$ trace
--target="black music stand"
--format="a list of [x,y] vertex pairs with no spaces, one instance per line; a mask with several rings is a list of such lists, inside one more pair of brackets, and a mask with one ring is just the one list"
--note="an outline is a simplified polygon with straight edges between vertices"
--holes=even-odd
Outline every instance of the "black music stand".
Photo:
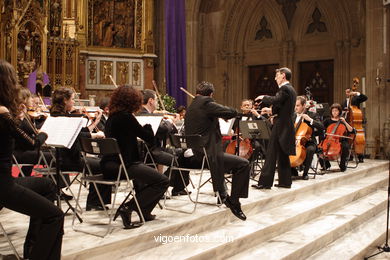
[[[250,121],[240,121],[239,124],[243,138],[248,138],[252,140],[257,140],[261,141],[260,148],[262,145],[265,149],[265,141],[270,139],[271,131],[268,121],[264,120],[254,120]],[[260,150],[256,158],[251,162],[251,177],[254,181],[256,176],[260,173],[262,166],[261,162],[264,158],[264,156]],[[257,174],[255,171],[255,168],[256,164],[260,169]]]

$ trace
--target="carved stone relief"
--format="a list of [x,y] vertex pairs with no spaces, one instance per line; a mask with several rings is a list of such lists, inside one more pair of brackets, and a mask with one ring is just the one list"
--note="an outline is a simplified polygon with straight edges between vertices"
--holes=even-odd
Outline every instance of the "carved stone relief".
[[268,22],[264,15],[259,23],[259,28],[257,32],[256,33],[255,40],[263,40],[261,39],[265,38],[269,39],[273,37],[272,35],[272,31],[269,29],[268,28]]
[[95,60],[91,60],[89,61],[88,62],[88,84],[96,84],[97,80],[97,61]]
[[114,75],[113,74],[112,72],[113,68],[113,62],[111,61],[100,61],[100,84],[111,84],[111,81],[110,76]]
[[119,85],[126,84],[128,84],[129,80],[129,63],[127,62],[117,62],[116,65],[116,76],[117,82],[115,82]]
[[309,24],[306,33],[309,34],[316,32],[314,31],[323,32],[327,32],[327,27],[325,23],[321,21],[322,14],[321,13],[318,8],[314,8],[316,9],[313,12],[312,17],[313,21]]
[[140,84],[140,71],[141,67],[139,62],[133,62],[132,65],[132,71],[133,77],[132,84],[135,86],[139,86]]

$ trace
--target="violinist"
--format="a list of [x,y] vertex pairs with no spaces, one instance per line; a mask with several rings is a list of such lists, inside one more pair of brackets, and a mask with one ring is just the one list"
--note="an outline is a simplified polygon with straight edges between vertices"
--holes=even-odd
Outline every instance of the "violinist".
[[55,187],[52,180],[48,178],[18,178],[16,179],[12,177],[12,163],[13,141],[18,140],[36,148],[44,144],[48,134],[40,133],[34,138],[30,138],[20,127],[16,119],[20,113],[19,109],[18,96],[19,88],[17,85],[17,77],[13,66],[4,60],[0,60],[0,166],[0,205],[14,211],[30,216],[30,223],[24,246],[24,258],[29,259],[56,260],[61,258],[61,250],[62,244],[64,215],[62,211],[51,202],[55,196]]
[[[167,119],[163,119],[160,124],[155,136],[153,145],[150,148],[153,158],[156,163],[160,165],[170,166],[172,162],[174,155],[166,149],[165,150],[166,141],[170,134],[178,133],[175,124],[175,118],[169,118]],[[185,188],[189,183],[189,171],[181,171],[184,179],[184,185],[178,171],[173,171],[171,177],[169,185],[173,187],[172,192],[172,196],[187,195]],[[148,115],[152,114],[156,112],[158,108],[157,96],[155,91],[148,89],[142,90],[143,98],[143,102],[142,107],[138,115]],[[164,174],[169,177],[170,168],[168,168]]]
[[[19,93],[19,97],[20,107],[21,112],[19,115],[18,119],[20,123],[19,127],[31,138],[35,138],[38,133],[37,129],[34,123],[34,118],[30,118],[29,112],[27,108],[32,107],[33,99],[30,90],[26,88],[22,88]],[[15,139],[15,148],[14,155],[18,163],[23,164],[30,164],[34,165],[38,162],[40,153],[40,148],[35,147],[34,146],[32,150],[31,147],[25,145],[25,142]],[[32,171],[34,166],[22,166],[22,171],[25,176],[31,176]],[[51,161],[52,157],[51,153],[47,151],[43,152],[47,162]]]
[[[364,146],[365,142],[364,137],[364,130],[362,124],[364,120],[364,116],[360,108],[360,104],[366,101],[368,97],[362,93],[358,92],[357,89],[359,85],[359,79],[356,77],[353,78],[353,83],[352,87],[348,87],[345,92],[346,94],[346,98],[342,104],[343,110],[347,110],[353,106],[356,107],[349,112],[355,112],[354,119],[351,121],[351,113],[349,113],[349,123],[356,128],[357,132],[357,136],[355,141],[359,140],[362,144],[361,145],[362,148],[360,150],[357,154],[359,162],[364,162]],[[357,121],[358,123],[357,125],[353,124],[355,119],[355,118],[359,117]],[[357,137],[359,136],[363,139],[361,140]],[[358,152],[358,149],[354,150]],[[357,146],[354,147],[357,148]],[[356,146],[356,141],[355,144]]]
[[[315,130],[321,133],[324,129],[324,126],[320,120],[317,114],[313,112],[307,111],[305,106],[306,104],[306,98],[303,96],[298,96],[296,101],[295,108],[295,112],[293,116],[293,121],[296,125],[301,121],[307,124],[312,129],[312,133],[311,137],[304,145],[306,149],[306,156],[303,163],[304,168],[303,169],[303,174],[302,179],[307,180],[309,179],[308,174],[313,158],[315,152],[317,148],[317,142],[315,136]],[[292,176],[298,176],[297,168],[292,168]]]
[[[342,108],[340,104],[336,103],[335,103],[330,107],[331,113],[331,118],[328,118],[324,120],[324,126],[326,130],[327,134],[328,133],[332,132],[333,128],[340,122],[340,124],[344,125],[346,129],[346,132],[342,135],[346,135],[350,133],[353,133],[354,131],[353,127],[349,125],[345,118],[342,115]],[[341,171],[343,172],[346,170],[347,166],[346,167],[347,158],[349,154],[350,145],[347,138],[337,137],[333,137],[335,138],[339,138],[341,145],[341,149],[340,162],[339,166]],[[324,168],[326,169],[330,168],[330,164],[329,161],[325,160],[326,161],[321,163]],[[322,161],[321,159],[320,162]]]
[[[77,140],[81,137],[92,138],[104,138],[104,133],[100,132],[96,133],[91,133],[95,125],[82,128],[76,140],[70,149],[64,148],[60,148],[60,154],[62,163],[61,168],[62,171],[72,171],[81,172],[83,168],[83,164],[81,158],[79,141]],[[59,87],[53,92],[52,99],[52,105],[50,110],[51,116],[72,116],[71,111],[74,110],[75,99],[75,94],[73,90],[67,87]],[[104,210],[100,204],[99,199],[93,185],[90,184],[87,200],[86,210]],[[106,205],[111,203],[111,186],[98,184],[98,187],[104,201]],[[97,158],[87,158],[91,167],[92,173],[98,172],[100,160]],[[71,195],[61,194],[66,199],[72,199]],[[64,183],[60,183],[61,188],[67,187]],[[69,185],[69,176],[65,175],[66,180]]]
[[104,132],[105,128],[106,121],[108,120],[109,112],[109,104],[110,98],[108,97],[104,97],[100,100],[99,105],[99,107],[102,112],[102,115],[98,124],[97,125],[97,129],[103,132]]

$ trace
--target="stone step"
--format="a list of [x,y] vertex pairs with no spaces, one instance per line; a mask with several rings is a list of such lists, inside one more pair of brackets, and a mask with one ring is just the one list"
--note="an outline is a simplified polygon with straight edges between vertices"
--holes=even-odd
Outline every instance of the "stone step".
[[[259,245],[236,255],[229,259],[244,259],[250,257],[258,259],[305,259],[325,246],[331,243],[336,239],[345,235],[348,231],[366,223],[374,216],[381,215],[386,207],[387,191],[383,189],[373,193],[325,215],[308,222]],[[343,257],[332,256],[336,259],[350,259],[351,257],[347,255]]]
[[[113,232],[103,239],[77,232],[73,232],[69,226],[69,220],[65,220],[65,232],[62,254],[62,259],[122,259],[127,255],[133,255],[144,252],[157,246],[155,240],[159,235],[170,236],[192,234],[198,234],[229,225],[242,225],[242,221],[236,219],[225,206],[219,208],[215,206],[199,205],[194,215],[171,211],[155,209],[154,213],[158,216],[157,220],[148,223],[139,229],[129,230],[123,230],[121,221],[115,221]],[[368,160],[357,169],[349,170],[343,173],[339,172],[323,175],[307,181],[295,181],[291,189],[272,188],[272,190],[259,191],[251,189],[248,199],[243,199],[243,209],[248,217],[248,224],[266,211],[286,205],[291,205],[295,199],[301,202],[295,204],[297,209],[308,203],[306,197],[319,198],[319,192],[330,192],[338,187],[347,183],[357,183],[361,180],[373,176],[387,168],[387,162]],[[179,209],[183,205],[192,206],[184,196],[167,202]],[[215,202],[210,185],[209,189],[205,186],[206,194],[201,193],[201,199],[211,202]],[[351,201],[355,196],[361,197],[371,189],[367,188],[346,198]],[[298,216],[287,220],[288,225],[295,225],[294,221],[300,221]],[[332,208],[332,202],[320,202],[325,203],[321,210],[327,210],[326,206]],[[254,221],[253,225],[256,229],[259,224]],[[343,198],[338,203],[342,206]],[[84,243],[77,243],[81,238]],[[241,232],[239,227],[237,233]],[[276,221],[280,217],[275,217]]]
[[[386,211],[382,211],[381,213],[365,222],[360,225],[325,247],[318,251],[313,255],[307,258],[310,260],[328,260],[332,258],[335,259],[353,259],[358,260],[378,252],[377,247],[383,245],[385,241],[386,227],[386,218],[387,216]],[[390,255],[386,256],[387,252],[369,259],[375,260],[378,259],[390,259]]]
[[[288,231],[295,226],[298,226],[362,197],[384,186],[387,182],[387,176],[386,172],[381,172],[376,174],[368,175],[357,180],[353,183],[347,183],[331,189],[324,190],[320,193],[307,194],[304,198],[300,198],[285,204],[265,210],[249,217],[246,222],[235,219],[228,224],[211,227],[206,231],[195,233],[190,233],[185,229],[175,235],[197,235],[214,241],[201,243],[188,241],[183,243],[187,238],[181,237],[182,241],[170,243],[149,249],[134,255],[134,251],[130,249],[122,251],[121,256],[125,259],[140,259],[151,254],[177,259],[190,258],[202,259],[215,257],[222,258],[236,254],[236,249],[244,250],[250,248]],[[234,240],[226,244],[226,239]]]

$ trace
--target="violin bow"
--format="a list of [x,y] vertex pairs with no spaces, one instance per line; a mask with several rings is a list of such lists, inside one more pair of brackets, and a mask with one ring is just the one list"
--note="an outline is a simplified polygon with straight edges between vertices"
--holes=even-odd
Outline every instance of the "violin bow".
[[195,98],[195,96],[182,87],[180,87],[180,91],[181,90],[185,93],[192,98]]
[[155,90],[157,96],[161,105],[163,110],[166,111],[164,103],[163,103],[160,95],[158,91],[157,85],[155,81],[156,80],[152,80],[152,83]]
[[115,87],[118,88],[118,86],[114,80],[112,76],[113,75],[109,75],[110,78]]

